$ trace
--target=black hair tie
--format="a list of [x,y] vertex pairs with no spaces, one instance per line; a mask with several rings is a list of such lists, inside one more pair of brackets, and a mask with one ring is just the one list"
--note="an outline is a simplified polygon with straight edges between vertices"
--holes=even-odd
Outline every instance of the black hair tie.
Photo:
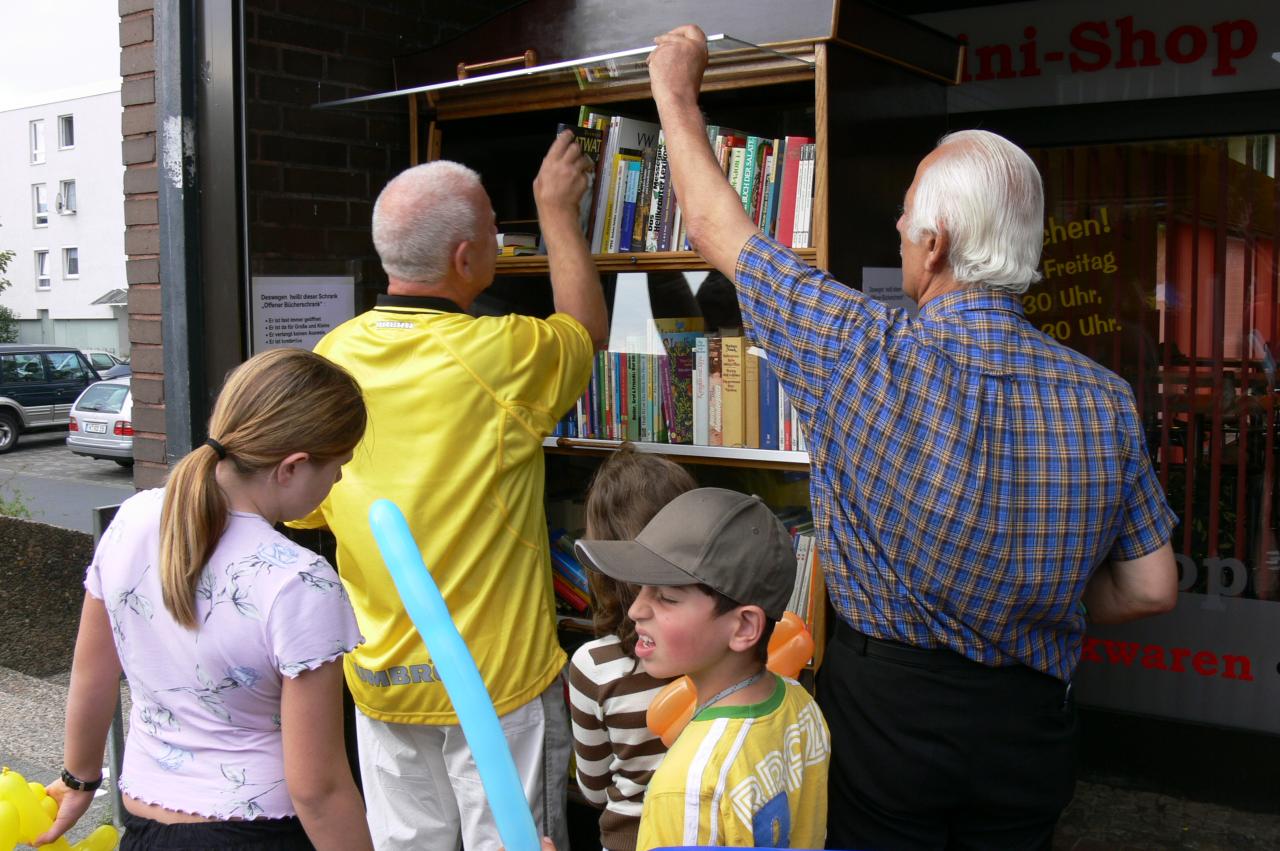
[[225,460],[228,454],[226,449],[216,440],[212,438],[206,438],[205,445],[212,447],[220,460]]

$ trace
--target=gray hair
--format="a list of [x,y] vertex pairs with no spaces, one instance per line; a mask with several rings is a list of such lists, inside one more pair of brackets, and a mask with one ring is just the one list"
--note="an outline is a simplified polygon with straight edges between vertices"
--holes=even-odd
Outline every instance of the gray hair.
[[478,238],[487,210],[479,209],[469,191],[480,187],[480,177],[475,171],[455,162],[441,160],[413,167],[399,174],[384,187],[374,206],[372,221],[372,239],[387,276],[410,282],[438,282],[448,274],[454,249],[463,241]]
[[1043,239],[1044,207],[1042,179],[1033,161],[1023,150],[1002,137],[984,130],[967,130],[945,135],[937,148],[949,148],[919,176],[908,217],[907,238],[916,243],[926,233],[937,233],[940,224],[946,229],[950,242],[948,261],[957,282],[980,285],[986,289],[1022,293],[1041,277],[1038,269]]

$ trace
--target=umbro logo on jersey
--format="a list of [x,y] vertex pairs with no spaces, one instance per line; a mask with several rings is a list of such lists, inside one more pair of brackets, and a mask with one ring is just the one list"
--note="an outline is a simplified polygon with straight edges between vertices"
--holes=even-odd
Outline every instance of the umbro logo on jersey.
[[416,327],[412,322],[388,320],[382,320],[375,323],[375,327],[382,328],[412,329]]

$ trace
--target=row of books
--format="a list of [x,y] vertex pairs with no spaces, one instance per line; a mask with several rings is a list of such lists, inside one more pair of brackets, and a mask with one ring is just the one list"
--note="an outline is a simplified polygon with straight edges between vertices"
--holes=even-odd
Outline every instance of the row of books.
[[598,351],[589,387],[554,431],[559,436],[612,440],[804,451],[807,445],[798,415],[763,351],[740,336],[724,336],[694,332],[661,332],[662,354],[646,354],[644,345],[629,345],[630,352]]
[[561,529],[549,528],[549,533],[553,588],[558,603],[579,614],[589,611],[591,604],[591,594],[586,570],[577,559],[574,550],[575,538]]
[[[582,202],[581,219],[593,254],[688,250],[685,223],[670,180],[664,131],[656,123],[599,112],[583,106],[574,131],[583,150],[596,163],[592,184]],[[706,128],[716,156],[732,186],[739,192],[745,210],[764,233],[791,247],[804,248],[811,245],[815,145],[812,137],[790,136],[775,138],[760,137],[712,124]]]

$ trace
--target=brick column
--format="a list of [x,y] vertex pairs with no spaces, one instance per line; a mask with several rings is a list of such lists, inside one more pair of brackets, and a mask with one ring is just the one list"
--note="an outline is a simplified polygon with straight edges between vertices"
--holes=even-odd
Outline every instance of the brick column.
[[165,464],[165,415],[164,411],[157,189],[155,82],[155,53],[153,37],[153,0],[119,0],[122,90],[122,157],[126,170],[123,183],[125,209],[129,331],[131,350],[135,468],[134,481],[139,489],[160,486],[168,470]]

